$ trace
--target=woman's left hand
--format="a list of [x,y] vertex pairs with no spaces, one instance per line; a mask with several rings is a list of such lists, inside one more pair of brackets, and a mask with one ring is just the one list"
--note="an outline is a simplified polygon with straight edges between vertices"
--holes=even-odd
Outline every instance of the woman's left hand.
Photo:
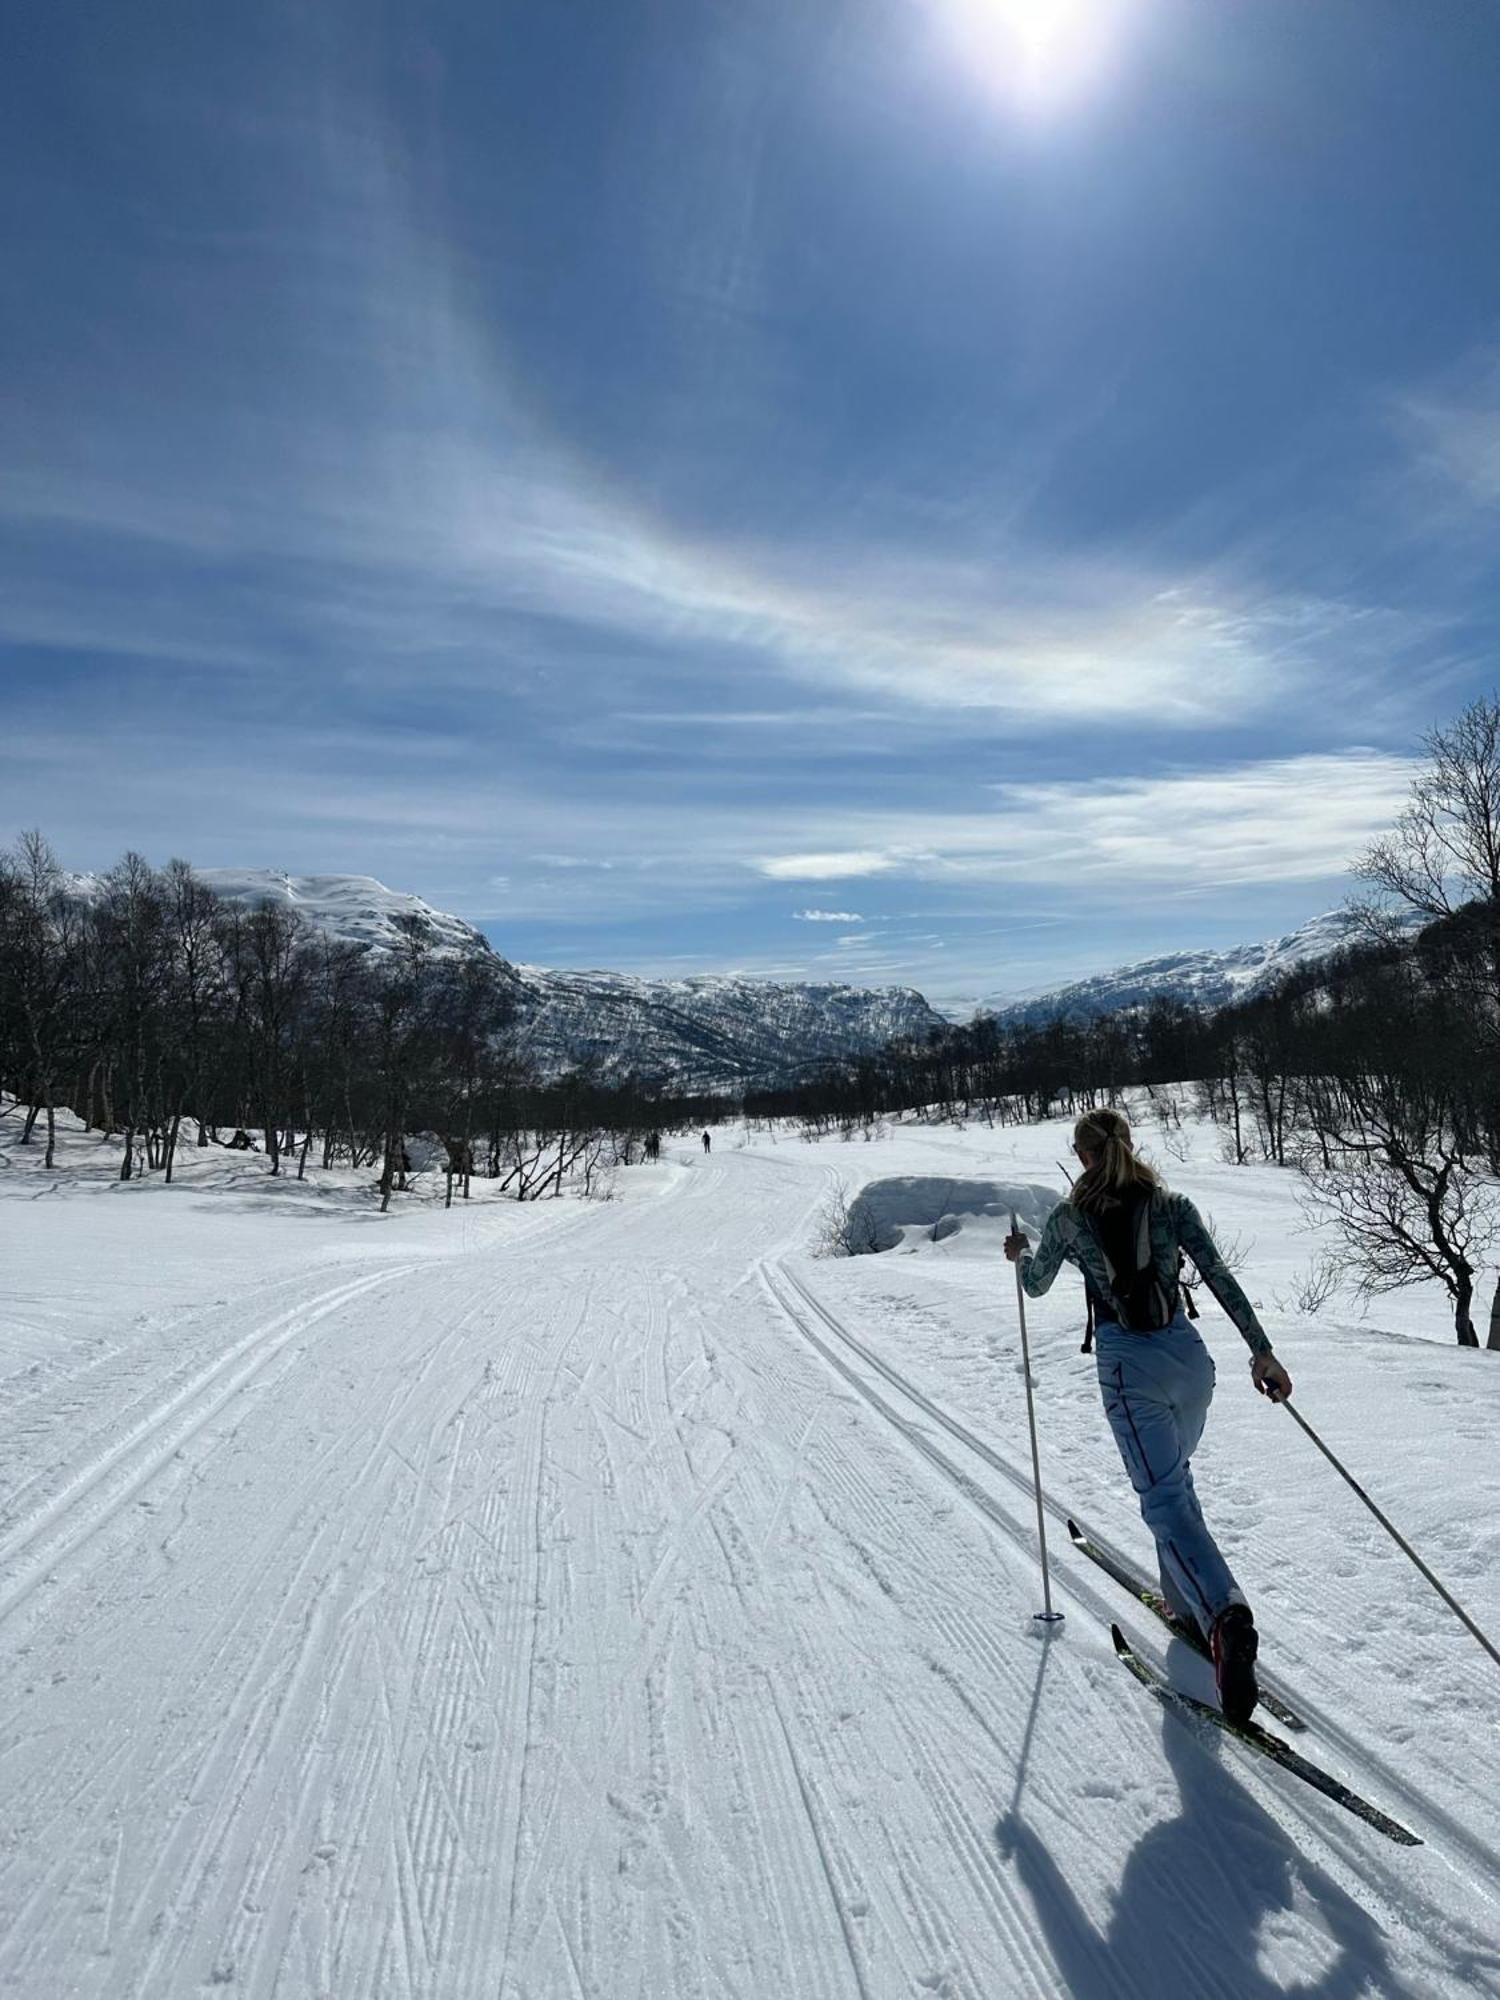
[[1029,1247],[1028,1237],[1018,1231],[1010,1234],[1005,1238],[1003,1247],[1006,1258],[1014,1264]]

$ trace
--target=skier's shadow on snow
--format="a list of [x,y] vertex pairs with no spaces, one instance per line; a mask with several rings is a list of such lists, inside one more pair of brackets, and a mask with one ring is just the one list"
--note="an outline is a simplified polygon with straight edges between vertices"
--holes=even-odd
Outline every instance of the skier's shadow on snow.
[[[1385,2000],[1417,2000],[1391,1973],[1380,1926],[1325,1872],[1310,1861],[1219,1761],[1223,1746],[1215,1737],[1202,1738],[1163,1712],[1163,1745],[1181,1792],[1181,1816],[1153,1826],[1130,1853],[1116,1891],[1107,1930],[1100,1932],[1045,1845],[1018,1814],[1008,1814],[996,1826],[996,1839],[1030,1894],[1071,2000],[1120,2000],[1121,1994],[1197,1994],[1207,1990],[1237,2000],[1268,2000],[1292,1992],[1301,2000],[1350,2000],[1373,1993]],[[1305,1947],[1291,1944],[1284,1921],[1295,1908],[1320,1936],[1310,1965]]]

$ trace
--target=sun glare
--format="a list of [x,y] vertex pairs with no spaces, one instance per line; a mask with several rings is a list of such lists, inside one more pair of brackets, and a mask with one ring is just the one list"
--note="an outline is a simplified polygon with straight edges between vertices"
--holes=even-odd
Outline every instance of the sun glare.
[[1052,109],[1079,97],[1102,77],[1117,41],[1129,0],[940,0],[942,11],[949,16],[964,57],[982,83],[1033,109]]

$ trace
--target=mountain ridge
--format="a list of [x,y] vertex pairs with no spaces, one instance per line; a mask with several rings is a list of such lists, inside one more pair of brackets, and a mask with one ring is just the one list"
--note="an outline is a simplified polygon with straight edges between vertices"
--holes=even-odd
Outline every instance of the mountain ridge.
[[1289,932],[1241,946],[1178,951],[1134,962],[1039,992],[980,1004],[978,1010],[1008,1025],[1033,1024],[1059,1016],[1080,1019],[1123,1011],[1164,997],[1211,1009],[1255,996],[1295,969],[1325,960],[1355,941],[1358,921],[1346,908],[1326,911]]
[[[323,932],[369,950],[393,949],[413,922],[435,956],[481,956],[492,961],[512,995],[516,1047],[545,1076],[588,1065],[607,1078],[633,1074],[684,1092],[783,1086],[831,1062],[858,1060],[901,1038],[922,1040],[953,1022],[912,986],[860,987],[837,981],[776,981],[735,974],[700,974],[661,978],[597,969],[563,969],[509,961],[474,924],[366,875],[298,875],[275,869],[202,868],[194,871],[207,886],[231,901],[280,903]],[[1226,949],[1187,950],[1144,959],[1035,993],[981,1003],[973,1010],[1011,1026],[1113,1013],[1166,997],[1209,1008],[1251,996],[1293,968],[1326,958],[1351,941],[1355,921],[1346,910],[1333,909],[1278,937]],[[91,899],[103,889],[99,875],[70,875],[73,892]]]

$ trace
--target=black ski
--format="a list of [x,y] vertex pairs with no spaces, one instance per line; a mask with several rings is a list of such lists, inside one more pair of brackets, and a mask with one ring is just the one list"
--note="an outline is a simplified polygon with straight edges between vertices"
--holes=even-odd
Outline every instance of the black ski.
[[1139,1657],[1117,1625],[1110,1626],[1116,1653],[1139,1681],[1167,1707],[1192,1725],[1212,1725],[1250,1748],[1255,1749],[1393,1841],[1406,1846],[1422,1845],[1422,1840],[1338,1780],[1304,1758],[1288,1744],[1253,1721],[1242,1725],[1229,1722],[1218,1709],[1174,1687],[1161,1671]]
[[[1074,1520],[1068,1519],[1067,1526],[1074,1548],[1099,1566],[1165,1625],[1176,1636],[1206,1659],[1211,1660],[1211,1648],[1196,1624],[1185,1625],[1175,1617],[1159,1590],[1139,1572],[1088,1536]],[[1306,1722],[1284,1699],[1261,1683],[1260,1704],[1286,1728],[1300,1733],[1307,1728]]]

